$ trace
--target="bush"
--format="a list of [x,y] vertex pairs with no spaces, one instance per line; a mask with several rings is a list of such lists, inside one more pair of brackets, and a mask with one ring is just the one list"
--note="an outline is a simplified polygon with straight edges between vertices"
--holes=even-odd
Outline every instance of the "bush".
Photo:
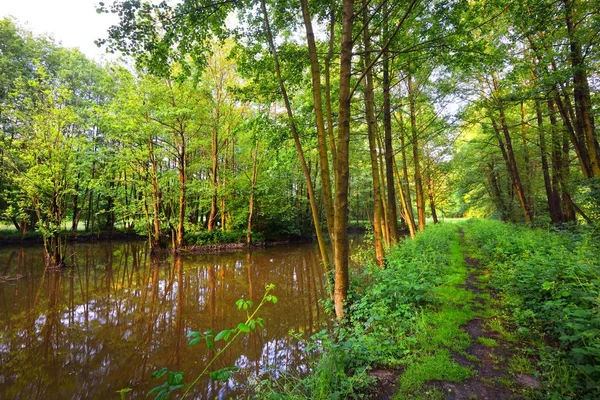
[[[202,231],[190,233],[186,233],[184,239],[186,244],[194,245],[211,245],[216,244],[239,243],[243,243],[246,239],[246,232],[236,231],[231,232],[223,231],[219,229],[216,229],[212,231]],[[258,241],[256,233],[252,237]]]

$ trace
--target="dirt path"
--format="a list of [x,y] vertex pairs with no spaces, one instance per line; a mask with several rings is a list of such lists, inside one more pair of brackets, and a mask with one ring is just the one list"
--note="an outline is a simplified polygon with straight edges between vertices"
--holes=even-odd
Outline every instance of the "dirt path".
[[[527,375],[510,373],[510,361],[515,352],[514,345],[504,340],[502,334],[493,328],[498,325],[498,315],[499,300],[493,290],[485,283],[491,272],[478,261],[465,252],[465,261],[468,271],[468,275],[465,288],[473,293],[473,298],[470,305],[476,316],[466,323],[463,329],[472,338],[472,342],[465,354],[452,353],[455,361],[462,366],[473,368],[475,374],[464,383],[456,383],[441,381],[432,384],[445,394],[445,399],[493,400],[516,399],[523,398],[513,389],[523,386],[533,389],[539,388],[539,383],[534,377]],[[465,249],[464,233],[460,229],[461,245]]]
[[[529,398],[541,385],[533,376],[526,374],[530,361],[524,354],[519,338],[505,326],[503,300],[489,285],[492,271],[471,255],[463,230],[459,229],[460,241],[452,252],[460,264],[458,269],[462,278],[453,288],[438,290],[437,295],[445,296],[443,306],[425,311],[424,319],[428,323],[419,329],[427,342],[421,342],[415,350],[423,355],[414,359],[406,366],[398,370],[378,369],[370,371],[370,375],[378,378],[378,384],[368,397],[372,400],[409,399],[511,400]],[[445,343],[439,347],[428,346],[428,342]],[[445,277],[456,276],[457,270],[453,270]],[[420,374],[425,377],[417,383],[413,383]],[[431,364],[437,356],[439,362]],[[447,361],[442,360],[445,351]]]

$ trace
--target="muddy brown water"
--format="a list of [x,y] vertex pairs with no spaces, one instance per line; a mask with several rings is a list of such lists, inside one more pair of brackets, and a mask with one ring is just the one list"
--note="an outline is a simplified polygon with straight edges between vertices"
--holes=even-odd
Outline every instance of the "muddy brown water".
[[241,393],[248,380],[271,370],[275,376],[286,370],[302,371],[306,369],[306,353],[300,344],[287,333],[292,329],[307,336],[324,328],[330,320],[319,301],[325,297],[325,280],[317,249],[313,244],[289,245],[248,252],[151,257],[144,242],[70,244],[69,268],[45,272],[40,247],[5,247],[0,249],[0,399],[116,399],[121,388],[133,388],[126,398],[145,398],[150,389],[163,381],[150,378],[152,372],[162,367],[184,372],[187,384],[194,379],[214,353],[203,344],[188,348],[186,334],[196,330],[220,330],[234,327],[245,319],[245,313],[237,309],[235,301],[242,298],[260,301],[266,284],[276,284],[273,294],[279,298],[278,304],[268,304],[257,314],[265,320],[265,328],[239,339],[217,361],[215,369],[233,364],[241,368],[227,383],[218,383],[205,379],[196,386],[192,397],[205,399],[228,398]]

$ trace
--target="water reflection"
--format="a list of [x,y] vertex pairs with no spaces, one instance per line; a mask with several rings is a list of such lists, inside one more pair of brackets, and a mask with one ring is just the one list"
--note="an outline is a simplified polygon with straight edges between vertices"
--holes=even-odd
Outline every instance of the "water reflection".
[[0,398],[30,399],[95,398],[117,398],[115,391],[125,387],[134,388],[130,398],[143,397],[156,383],[148,378],[154,370],[164,366],[185,372],[187,382],[191,382],[214,353],[202,344],[188,349],[186,334],[194,330],[223,329],[235,326],[246,317],[234,304],[239,297],[246,297],[258,303],[268,282],[276,284],[275,294],[280,300],[277,305],[268,304],[260,311],[267,328],[244,338],[228,348],[214,369],[235,364],[243,369],[225,384],[204,381],[196,387],[195,396],[203,398],[224,398],[238,394],[250,374],[261,374],[272,367],[276,374],[291,367],[302,370],[305,362],[296,342],[287,335],[290,329],[309,334],[321,328],[326,319],[318,300],[325,296],[323,273],[315,246],[301,245],[273,248],[249,253],[151,257],[143,243],[122,243],[118,244],[81,244],[70,247],[70,269],[44,271],[41,248],[3,249],[0,254]]

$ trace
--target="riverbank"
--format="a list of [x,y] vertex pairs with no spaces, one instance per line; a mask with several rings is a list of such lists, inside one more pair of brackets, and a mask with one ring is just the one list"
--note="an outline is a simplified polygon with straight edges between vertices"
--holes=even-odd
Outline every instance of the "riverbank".
[[346,322],[331,334],[322,332],[306,342],[321,347],[323,353],[314,359],[310,375],[306,378],[261,383],[260,393],[282,394],[284,398],[304,397],[319,399],[361,396],[373,399],[515,398],[599,398],[600,394],[600,254],[596,232],[582,230],[571,232],[550,232],[483,220],[476,220],[460,223],[431,226],[415,238],[388,252],[385,269],[367,268],[364,276],[354,280]]

